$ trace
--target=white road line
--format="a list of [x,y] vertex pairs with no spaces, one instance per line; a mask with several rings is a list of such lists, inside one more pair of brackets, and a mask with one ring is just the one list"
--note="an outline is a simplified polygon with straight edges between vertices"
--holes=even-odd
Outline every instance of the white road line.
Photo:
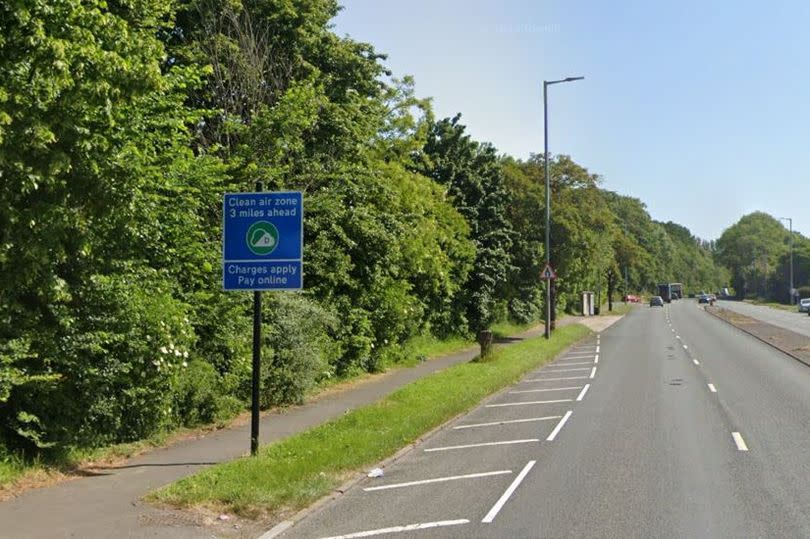
[[589,378],[592,379],[595,377],[595,372],[596,374],[597,367],[593,367],[590,374]]
[[570,409],[562,418],[551,433],[549,435],[545,441],[553,441],[561,430],[565,424],[572,414]]
[[508,392],[517,394],[524,393],[529,393],[544,392],[553,391],[574,390],[581,389],[583,386],[571,386],[573,387],[553,388],[536,389],[526,390],[516,390]]
[[708,387],[711,392],[716,393],[717,391],[715,387],[712,383],[708,383]]
[[511,474],[512,470],[501,470],[499,471],[476,473],[462,475],[442,477],[408,482],[390,484],[364,488],[362,489],[367,492],[415,486],[464,479],[494,476],[498,475]]
[[431,452],[461,449],[481,447],[516,444],[536,442],[541,441],[538,439],[520,439],[518,440],[511,440],[496,442],[490,442],[482,443],[440,447],[425,449],[424,452]]
[[595,355],[594,360],[594,364],[598,364],[599,360],[599,355],[597,355],[599,354]]
[[676,339],[681,340],[681,337],[678,335],[676,335]]
[[359,532],[342,535],[326,537],[322,539],[350,539],[368,537],[378,535],[402,532],[426,529],[464,524],[471,522],[466,519],[459,519],[457,520],[451,520],[412,524]]
[[684,350],[688,349],[687,345],[684,344],[683,347],[683,349],[686,349]]
[[576,399],[576,401],[582,401],[590,386],[590,384],[586,384],[581,391]]
[[537,461],[531,460],[527,464],[498,500],[482,520],[481,523],[491,523],[516,489],[520,484]]
[[524,382],[538,382],[553,381],[572,380],[587,379],[587,376],[577,376],[573,377],[568,377],[546,378],[524,380]]
[[[592,363],[590,362],[566,362],[568,363],[558,365],[559,366],[562,367],[567,367],[573,365],[589,365]],[[558,366],[554,364],[551,364],[547,366],[552,368],[556,366]]]
[[698,360],[697,359],[693,359],[693,363],[696,365],[699,365],[700,364]]
[[579,371],[586,371],[590,369],[587,367],[581,368],[583,367],[567,368],[554,368],[548,367],[543,371],[550,373],[570,372]]
[[525,405],[544,404],[558,403],[567,402],[571,402],[573,399],[560,399],[556,400],[538,401],[520,402],[493,404],[485,405],[486,408],[500,407],[519,406]]
[[581,359],[586,359],[592,357],[593,357],[593,353],[590,354],[577,356],[567,356],[559,359],[558,361],[572,360]]
[[597,355],[600,351],[600,347],[601,346],[597,345],[595,351],[595,352]]
[[556,415],[554,416],[548,416],[542,417],[511,420],[507,420],[483,423],[462,425],[453,427],[453,430],[460,430],[470,428],[493,426],[497,426],[507,424],[542,421],[562,418],[562,416]]
[[748,448],[744,440],[739,432],[732,432],[732,435],[738,450],[741,451],[748,451]]

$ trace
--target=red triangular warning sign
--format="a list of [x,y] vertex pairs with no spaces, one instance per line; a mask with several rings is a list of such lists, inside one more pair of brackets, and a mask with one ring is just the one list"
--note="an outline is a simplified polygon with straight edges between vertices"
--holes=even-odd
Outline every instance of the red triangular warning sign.
[[550,264],[546,264],[541,273],[541,279],[545,280],[549,280],[556,279],[556,274]]

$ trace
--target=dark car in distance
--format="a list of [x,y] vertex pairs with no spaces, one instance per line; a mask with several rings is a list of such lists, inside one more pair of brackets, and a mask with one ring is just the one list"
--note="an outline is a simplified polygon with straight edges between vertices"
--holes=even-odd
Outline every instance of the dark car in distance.
[[650,307],[657,306],[663,307],[664,306],[664,302],[662,297],[660,296],[652,296],[650,300]]

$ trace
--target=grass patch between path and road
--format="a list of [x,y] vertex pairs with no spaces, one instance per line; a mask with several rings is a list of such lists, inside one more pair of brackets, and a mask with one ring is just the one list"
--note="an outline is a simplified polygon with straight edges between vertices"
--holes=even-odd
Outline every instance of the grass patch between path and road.
[[[27,458],[5,452],[0,444],[0,501],[10,498],[30,489],[48,486],[81,474],[84,470],[116,464],[144,452],[169,445],[188,436],[197,436],[204,432],[221,428],[245,420],[247,411],[230,420],[193,428],[182,428],[157,433],[148,439],[98,448],[72,448],[55,456]],[[431,335],[421,335],[412,338],[402,345],[402,361],[383,365],[385,370],[412,367],[419,363],[461,351],[477,345],[475,340],[452,335],[441,339]],[[333,391],[340,391],[379,375],[381,373],[354,373],[350,376],[324,380],[308,393],[307,399],[316,399]],[[522,325],[503,321],[496,326],[496,331],[505,336],[516,334],[537,324],[537,322]]]
[[257,458],[247,457],[209,468],[150,494],[146,499],[179,507],[199,506],[218,511],[232,512],[246,517],[275,516],[303,508],[329,493],[357,472],[374,465],[415,441],[425,433],[474,406],[487,396],[513,383],[530,370],[549,361],[565,348],[590,333],[583,325],[574,324],[557,329],[551,342],[539,337],[507,346],[498,346],[488,361],[459,364],[409,384],[374,404],[353,410],[341,417],[276,443],[262,447]]
[[789,311],[794,312],[798,312],[797,306],[775,302],[771,302],[762,300],[749,300],[747,299],[743,302],[749,303],[760,306],[764,306],[781,310]]

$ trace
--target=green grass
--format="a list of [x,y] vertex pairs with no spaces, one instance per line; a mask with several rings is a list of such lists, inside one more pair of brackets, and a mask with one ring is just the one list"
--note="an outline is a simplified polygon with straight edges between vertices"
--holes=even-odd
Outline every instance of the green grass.
[[20,458],[11,455],[8,455],[0,457],[0,486],[12,483],[17,480],[30,469],[33,469],[36,463],[26,463]]
[[775,302],[770,302],[762,300],[745,300],[745,302],[754,304],[756,305],[765,306],[782,310],[791,311],[797,311],[797,306]]
[[180,507],[202,506],[250,517],[276,514],[305,507],[331,491],[354,473],[373,465],[414,441],[426,432],[477,404],[482,398],[514,382],[531,369],[550,360],[566,347],[589,333],[588,329],[580,325],[569,325],[558,330],[551,341],[538,338],[497,348],[488,361],[460,364],[411,383],[378,402],[355,410],[315,428],[262,448],[257,458],[247,457],[213,467],[154,492],[147,499]]
[[[521,333],[543,323],[543,321],[541,320],[525,323],[518,323],[507,321],[500,322],[492,325],[491,329],[495,338],[502,338]],[[558,322],[564,315],[558,313],[557,318]]]
[[[109,463],[128,458],[148,450],[164,446],[175,438],[194,431],[193,429],[178,429],[171,432],[164,432],[140,441],[92,449],[74,448],[56,457],[31,459],[24,459],[15,455],[7,455],[0,446],[0,491],[13,492],[18,489],[21,482],[28,484],[48,484],[57,480],[62,474],[70,474],[92,463]],[[476,341],[458,337],[440,339],[430,335],[414,337],[402,345],[405,360],[386,366],[388,368],[404,368],[412,366],[427,358],[434,358],[457,352],[476,345]],[[356,373],[350,376],[325,380],[312,389],[308,397],[314,397],[320,392],[341,384],[359,381],[371,374],[365,373]],[[503,336],[521,332],[535,324],[522,325],[504,323],[496,325]],[[226,426],[223,423],[201,427],[204,429]]]
[[627,314],[633,307],[633,304],[621,302],[613,302],[613,310],[609,311],[606,303],[600,310],[600,316],[615,316]]
[[431,335],[422,335],[410,339],[402,345],[405,360],[394,365],[395,366],[411,366],[426,358],[432,358],[439,357],[454,353],[475,345],[475,342],[458,336],[440,339]]

